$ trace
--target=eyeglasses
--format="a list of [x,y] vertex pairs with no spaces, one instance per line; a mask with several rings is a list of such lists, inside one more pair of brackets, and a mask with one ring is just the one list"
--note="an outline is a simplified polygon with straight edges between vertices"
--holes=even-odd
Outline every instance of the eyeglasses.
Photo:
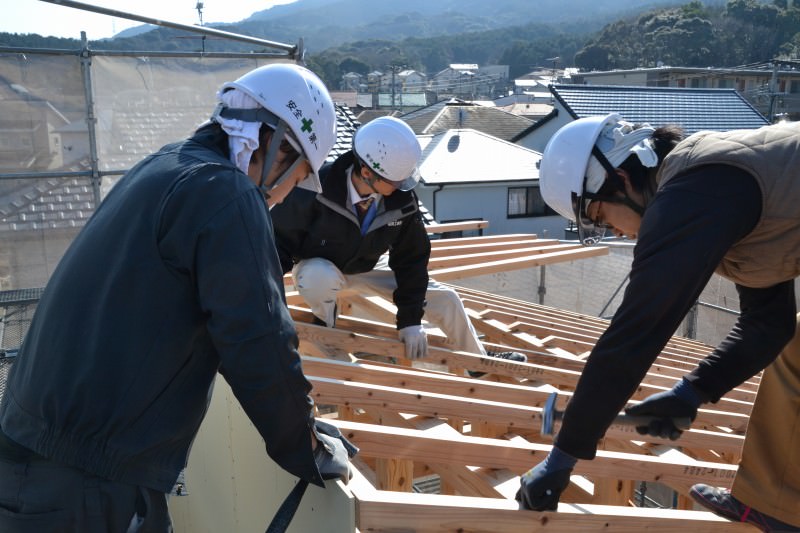
[[579,239],[584,245],[589,246],[597,244],[604,236],[609,226],[600,219],[594,220],[589,217],[587,209],[592,200],[599,201],[594,194],[586,192],[586,184],[587,178],[584,176],[582,191],[580,195],[573,191],[571,197],[573,211]]

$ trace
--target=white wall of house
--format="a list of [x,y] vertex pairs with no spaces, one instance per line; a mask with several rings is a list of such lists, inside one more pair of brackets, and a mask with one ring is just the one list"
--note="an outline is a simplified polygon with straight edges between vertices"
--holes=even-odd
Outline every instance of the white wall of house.
[[552,119],[547,121],[524,137],[516,141],[515,144],[525,147],[538,152],[543,153],[548,141],[561,127],[574,120],[556,100],[554,108],[558,110],[558,115]]
[[516,233],[534,233],[542,237],[546,234],[550,238],[564,239],[565,218],[557,216],[548,216],[513,218],[508,218],[508,188],[531,186],[535,183],[531,182],[509,182],[462,185],[456,184],[446,185],[440,190],[435,186],[418,185],[415,190],[423,204],[438,222],[442,222],[471,219],[481,219],[489,221],[489,226],[483,231],[483,235],[492,235]]

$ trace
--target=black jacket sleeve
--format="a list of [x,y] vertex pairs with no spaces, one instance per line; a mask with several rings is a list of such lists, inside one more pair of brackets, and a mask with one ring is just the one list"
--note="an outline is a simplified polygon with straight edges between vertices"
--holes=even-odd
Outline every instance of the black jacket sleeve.
[[740,314],[733,328],[720,345],[691,372],[687,379],[706,394],[712,402],[716,402],[726,393],[765,368],[775,359],[783,348],[793,338],[796,327],[796,303],[793,279],[771,287],[758,289],[736,286],[740,299]]
[[396,316],[397,328],[401,329],[407,326],[420,324],[424,313],[425,299],[428,283],[428,263],[430,258],[431,248],[430,241],[419,211],[406,218],[401,232],[389,250],[389,266],[394,273],[397,283],[397,288],[394,292],[393,299],[398,310]]
[[313,400],[308,396],[312,386],[303,375],[294,325],[285,303],[281,270],[274,245],[271,223],[259,191],[253,188],[219,211],[202,229],[197,242],[195,259],[198,291],[202,307],[207,316],[207,326],[220,357],[220,370],[246,413],[266,442],[267,452],[282,467],[296,476],[323,485],[313,457],[310,436],[313,425]]
[[561,429],[555,440],[557,446],[574,457],[589,459],[595,456],[597,443],[640,383],[649,368],[700,294],[721,259],[732,245],[752,230],[760,216],[761,194],[758,185],[749,174],[730,166],[716,165],[701,168],[675,178],[659,191],[645,213],[635,249],[629,284],[618,311],[590,354],[573,396],[566,409]]

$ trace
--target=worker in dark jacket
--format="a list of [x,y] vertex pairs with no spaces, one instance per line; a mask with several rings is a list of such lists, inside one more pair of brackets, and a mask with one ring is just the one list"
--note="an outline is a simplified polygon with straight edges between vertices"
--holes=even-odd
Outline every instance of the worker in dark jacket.
[[0,410],[0,531],[72,531],[79,532],[172,531],[165,499],[187,461],[190,447],[205,415],[216,373],[222,374],[266,443],[266,451],[282,468],[320,486],[327,470],[346,468],[346,464],[329,464],[324,453],[316,465],[313,448],[331,440],[316,434],[308,383],[302,372],[295,329],[285,304],[281,271],[267,207],[278,203],[298,183],[318,189],[318,170],[335,140],[335,110],[325,86],[311,71],[295,65],[276,64],[260,67],[223,86],[215,115],[188,140],[167,145],[132,168],[113,188],[65,254],[46,287],[11,373]]
[[636,428],[643,434],[675,439],[682,434],[674,419],[685,417],[694,420],[700,404],[717,401],[726,393],[765,368],[746,434],[742,459],[731,490],[696,483],[689,494],[702,505],[732,520],[750,522],[765,531],[800,531],[800,339],[793,281],[800,273],[800,124],[778,124],[754,130],[697,133],[685,139],[677,128],[627,124],[618,114],[576,120],[559,130],[546,146],[540,171],[542,194],[549,205],[578,225],[580,236],[587,245],[598,241],[607,227],[618,236],[637,238],[629,285],[618,311],[590,354],[548,458],[524,475],[517,497],[526,509],[554,509],[577,459],[593,459],[599,440],[635,390],[715,271],[737,284],[741,313],[733,329],[717,348],[669,390],[651,396],[626,410],[629,414],[654,417],[651,423]]
[[441,329],[454,349],[524,361],[524,356],[514,352],[488,353],[480,342],[455,290],[429,279],[427,270],[431,247],[413,189],[419,179],[417,167],[422,151],[414,133],[404,121],[391,117],[381,117],[361,126],[355,133],[352,149],[321,169],[322,193],[296,190],[272,212],[278,250],[284,271],[292,270],[295,287],[321,322],[330,327],[335,323],[337,297],[348,294],[376,294],[392,300],[397,307],[396,324],[408,358],[415,359],[427,354],[427,335],[422,324],[423,316]]

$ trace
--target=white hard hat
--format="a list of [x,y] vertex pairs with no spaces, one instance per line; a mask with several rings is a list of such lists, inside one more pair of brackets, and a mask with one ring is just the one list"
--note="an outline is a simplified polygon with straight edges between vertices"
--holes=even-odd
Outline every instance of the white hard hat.
[[[236,80],[222,85],[220,92],[230,89],[238,89],[251,97],[269,113],[259,115],[256,121],[267,123],[278,133],[276,143],[284,138],[309,162],[312,172],[299,186],[321,192],[318,172],[336,141],[336,111],[329,93],[322,81],[311,71],[302,66],[286,63],[277,63],[259,67],[245,74]],[[242,112],[232,117],[247,120],[248,110],[233,110]],[[268,155],[265,171],[269,170],[272,161]]]
[[412,189],[419,181],[418,165],[422,152],[418,139],[411,128],[402,120],[391,117],[379,117],[360,127],[355,133],[353,145],[354,152],[368,167],[371,171],[392,182],[399,183],[398,189],[405,191]]
[[558,213],[577,224],[581,240],[588,244],[595,242],[601,238],[606,228],[594,228],[593,221],[587,220],[585,212],[586,197],[597,192],[605,182],[607,174],[623,162],[632,154],[636,154],[644,166],[653,167],[657,165],[658,159],[649,139],[655,129],[647,125],[637,128],[632,124],[623,120],[619,114],[613,113],[606,115],[589,117],[578,119],[564,126],[553,135],[547,144],[543,153],[539,170],[540,190],[544,201]]

